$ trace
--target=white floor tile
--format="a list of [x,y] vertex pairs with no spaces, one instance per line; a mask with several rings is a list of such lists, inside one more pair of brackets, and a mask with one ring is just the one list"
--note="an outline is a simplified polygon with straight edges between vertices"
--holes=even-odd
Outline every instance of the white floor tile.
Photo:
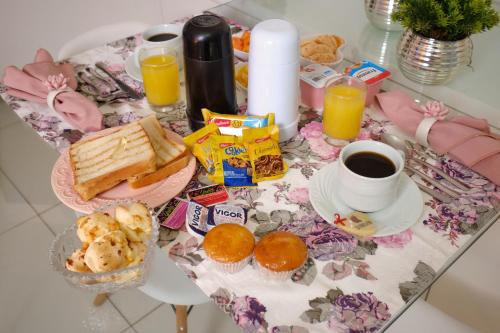
[[[206,303],[206,304],[195,306],[190,314],[188,318],[188,332],[197,333],[240,333],[242,332],[231,320],[228,316],[218,309],[216,305],[212,303]],[[169,304],[165,304],[134,325],[134,327],[138,333],[154,333],[158,332],[169,333],[175,333],[175,316]]]
[[55,234],[59,234],[70,225],[76,222],[77,218],[74,211],[61,203],[40,215],[43,220],[50,228]]
[[[133,326],[135,330],[139,333],[176,333],[176,325],[175,327],[176,320],[175,315],[171,309],[170,305],[164,304],[157,309],[134,325]],[[190,332],[189,325],[188,321],[188,332]],[[196,331],[190,331],[194,333]],[[203,332],[209,332],[208,330]]]
[[134,327],[131,327],[129,328],[125,331],[122,333],[136,333],[136,331],[132,328]]
[[150,297],[138,290],[134,288],[120,291],[110,296],[111,300],[123,316],[127,319],[129,323],[134,323],[157,307],[161,304],[161,302]]
[[0,332],[73,332],[121,332],[128,328],[127,323],[109,302],[104,303],[101,307],[93,307],[92,302],[94,295],[81,291],[69,286],[57,273],[53,272],[48,263],[48,250],[54,238],[39,218],[35,218],[11,230],[0,236],[0,261],[1,273],[0,294]]
[[0,234],[5,231],[21,222],[25,221],[29,218],[35,216],[36,214],[30,206],[26,202],[10,182],[0,170]]
[[5,127],[16,122],[20,121],[20,119],[8,106],[0,97],[0,128]]
[[214,303],[210,302],[199,306],[195,306],[189,316],[189,322],[192,332],[213,332],[236,333],[241,333],[242,331],[232,320],[228,315],[222,312]]
[[0,129],[0,167],[36,211],[40,212],[52,207],[59,202],[52,191],[50,183],[51,170],[59,154],[39,137],[34,131],[25,124],[21,122]]

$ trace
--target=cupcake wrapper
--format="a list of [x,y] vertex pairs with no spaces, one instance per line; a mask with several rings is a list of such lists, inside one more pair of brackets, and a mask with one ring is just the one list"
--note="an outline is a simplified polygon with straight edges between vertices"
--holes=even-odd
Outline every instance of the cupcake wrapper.
[[261,276],[265,278],[270,279],[281,281],[285,281],[291,278],[295,271],[296,271],[302,267],[302,265],[296,269],[291,270],[287,271],[278,271],[280,272],[270,270],[267,268],[261,265],[255,260],[254,264],[257,269],[257,270]]
[[238,262],[230,263],[225,263],[216,261],[210,258],[208,258],[211,263],[216,267],[216,269],[222,272],[232,274],[236,273],[242,270],[250,261],[252,257],[252,255],[251,255]]

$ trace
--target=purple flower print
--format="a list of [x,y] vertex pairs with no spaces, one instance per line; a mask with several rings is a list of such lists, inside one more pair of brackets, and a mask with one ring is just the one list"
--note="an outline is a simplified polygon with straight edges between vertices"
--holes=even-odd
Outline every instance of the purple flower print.
[[268,323],[265,319],[266,307],[255,298],[250,296],[244,296],[238,297],[233,293],[226,289],[222,288],[218,288],[215,292],[210,295],[210,297],[221,309],[221,310],[230,315],[234,322],[246,333],[263,333],[267,332]]
[[308,246],[310,255],[314,257],[315,259],[324,261],[329,260],[341,259],[345,255],[353,252],[357,245],[357,239],[353,236],[344,232],[332,225],[328,224],[323,224],[323,225],[310,233],[305,239],[306,245]]
[[232,312],[232,316],[235,323],[246,333],[262,332],[266,332],[267,323],[264,318],[266,310],[266,307],[259,302],[256,298],[248,296],[244,296],[242,297],[238,297],[233,300]]
[[320,230],[324,229],[328,225],[317,213],[301,209],[293,214],[293,219],[290,223],[282,224],[277,230],[283,231],[287,231],[291,232],[304,239],[312,232],[316,230]]
[[335,300],[333,304],[333,313],[328,322],[328,327],[337,329],[341,332],[350,333],[361,333],[376,332],[381,328],[385,321],[389,319],[390,315],[387,304],[380,301],[370,292],[366,293],[355,293],[351,295],[339,295]]

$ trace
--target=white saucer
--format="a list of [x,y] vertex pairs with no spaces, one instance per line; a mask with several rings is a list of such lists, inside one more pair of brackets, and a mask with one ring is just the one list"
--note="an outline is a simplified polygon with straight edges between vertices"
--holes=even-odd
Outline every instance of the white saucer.
[[[391,205],[379,211],[367,214],[376,226],[377,232],[372,236],[386,236],[399,233],[411,227],[419,218],[423,210],[423,201],[422,196],[416,184],[406,174],[402,173],[398,189],[398,193],[396,201]],[[309,196],[313,207],[322,218],[331,223],[335,213],[339,213],[342,217],[349,214],[354,210],[350,208],[341,200],[336,192],[336,185],[338,161],[325,166],[314,175],[310,183],[310,192]]]
[[141,73],[140,68],[135,65],[134,55],[133,53],[126,59],[125,64],[125,70],[128,75],[134,79],[140,82],[143,82]]

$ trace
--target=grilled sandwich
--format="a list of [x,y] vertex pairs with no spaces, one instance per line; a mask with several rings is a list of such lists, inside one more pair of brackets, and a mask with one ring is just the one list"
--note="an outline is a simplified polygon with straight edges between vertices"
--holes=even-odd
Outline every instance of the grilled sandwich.
[[130,177],[150,173],[156,170],[157,156],[149,138],[144,129],[137,121],[125,126],[118,131],[102,137],[79,141],[70,147],[70,162],[73,170],[74,188],[85,201],[92,199],[98,194],[111,188]]
[[146,174],[136,175],[128,178],[129,185],[134,188],[138,188],[152,184],[165,178],[177,172],[183,168],[188,164],[189,158],[187,148],[182,143],[178,143],[168,139],[163,128],[154,115],[152,115],[139,120],[139,123],[145,131],[149,138],[156,155],[156,171],[151,172]]

